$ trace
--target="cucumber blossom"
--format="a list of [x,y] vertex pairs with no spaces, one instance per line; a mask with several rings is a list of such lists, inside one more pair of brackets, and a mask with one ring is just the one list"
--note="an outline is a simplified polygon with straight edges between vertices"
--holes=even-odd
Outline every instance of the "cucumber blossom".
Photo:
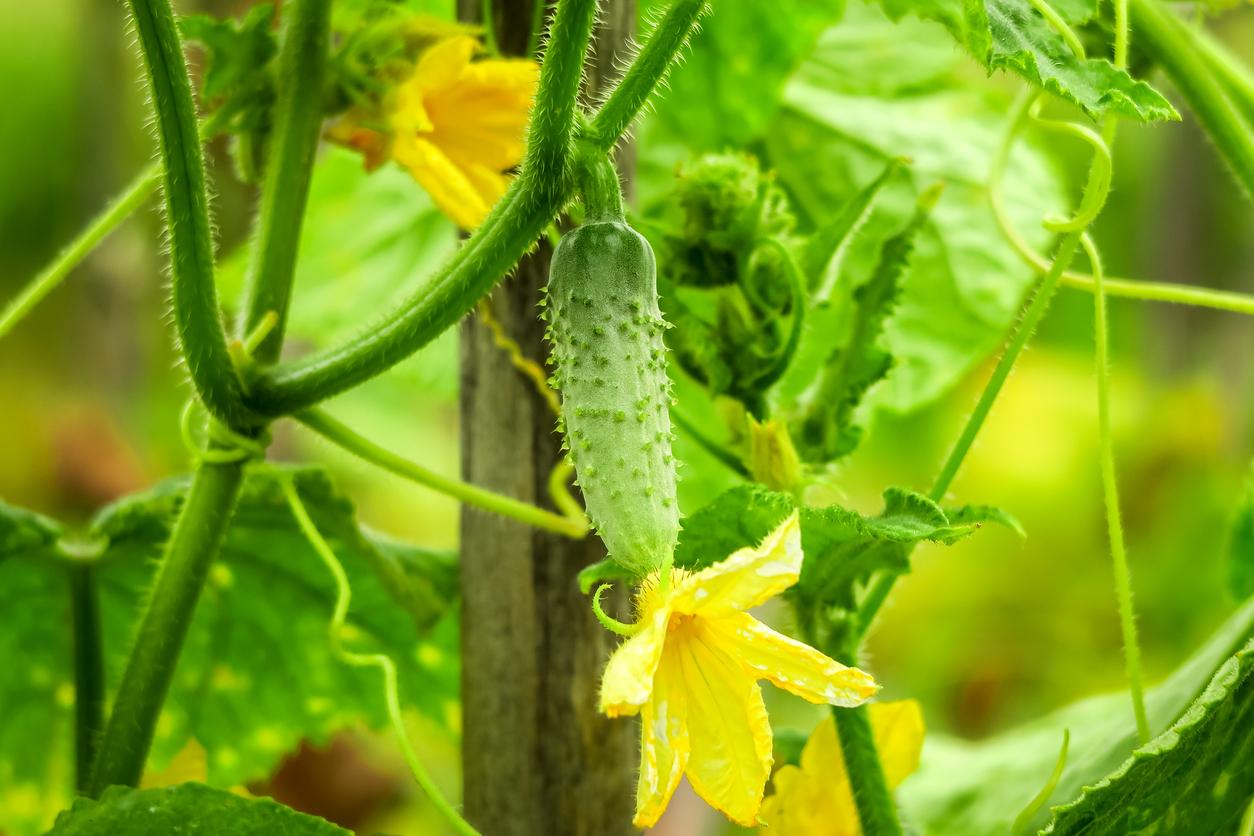
[[554,385],[562,396],[565,439],[589,514],[612,559],[639,576],[670,563],[678,538],[679,522],[669,409],[671,394],[663,335],[666,325],[658,307],[655,258],[648,242],[621,220],[587,223],[564,236],[553,256],[545,301]]

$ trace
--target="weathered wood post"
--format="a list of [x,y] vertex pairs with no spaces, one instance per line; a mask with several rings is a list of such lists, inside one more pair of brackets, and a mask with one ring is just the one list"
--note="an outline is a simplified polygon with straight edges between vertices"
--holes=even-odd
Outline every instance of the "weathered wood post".
[[[466,817],[487,836],[611,836],[630,833],[636,751],[634,723],[607,720],[595,710],[599,677],[613,639],[597,624],[574,579],[581,568],[605,555],[595,535],[579,542],[533,530],[521,524],[468,507],[461,518],[463,756]],[[552,410],[494,342],[490,331],[472,315],[461,327],[461,433],[463,474],[469,481],[548,506],[547,479],[561,452]],[[491,297],[492,313],[529,359],[542,363],[546,355],[537,307],[552,251],[545,243]],[[634,23],[634,0],[609,0],[605,5],[588,74],[589,94],[612,74],[615,56],[624,48]],[[503,54],[525,54],[535,0],[494,0],[494,30]],[[482,0],[458,0],[461,19],[478,22]]]

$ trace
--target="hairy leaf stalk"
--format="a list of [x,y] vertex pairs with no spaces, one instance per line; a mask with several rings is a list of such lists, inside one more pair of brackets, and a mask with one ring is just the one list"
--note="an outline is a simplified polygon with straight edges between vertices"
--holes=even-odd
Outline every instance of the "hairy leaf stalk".
[[196,391],[208,410],[231,427],[242,427],[256,423],[256,415],[243,404],[241,385],[230,360],[214,282],[214,260],[204,162],[194,100],[177,25],[169,0],[130,0],[130,7],[148,75],[163,166],[163,182],[171,264],[174,318],[182,354]]

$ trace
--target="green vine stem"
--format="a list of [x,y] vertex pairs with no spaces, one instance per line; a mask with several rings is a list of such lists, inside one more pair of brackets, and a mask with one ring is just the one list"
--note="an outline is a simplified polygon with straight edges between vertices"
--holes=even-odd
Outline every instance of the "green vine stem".
[[1070,729],[1064,729],[1060,751],[1050,775],[1044,785],[1020,812],[1011,826],[1011,836],[1026,836],[1030,831],[1030,824],[1033,818],[1048,801],[1061,778],[1065,768],[1069,749],[1070,737]]
[[389,720],[401,746],[405,759],[416,782],[454,831],[462,836],[478,836],[478,832],[459,814],[443,795],[425,768],[412,745],[405,726],[399,695],[397,671],[393,660],[385,654],[363,654],[350,651],[343,647],[341,639],[344,632],[351,600],[351,587],[342,565],[310,517],[291,479],[284,479],[281,484],[290,509],[304,535],[331,573],[335,583],[336,595],[333,613],[329,627],[329,639],[333,653],[344,663],[358,667],[376,667],[383,675],[385,698]]
[[[1239,293],[1172,283],[1115,278],[1104,277],[1106,296],[1196,306],[1254,316],[1254,296]],[[1025,262],[1042,274],[1048,272],[1052,263],[1034,249],[1015,226],[1006,209],[1002,184],[1013,143],[1027,117],[1030,98],[1022,95],[1011,108],[1007,130],[991,162],[988,183],[988,196],[995,220],[1006,239]],[[1092,293],[1094,289],[1093,275],[1068,270],[1062,273],[1061,285]]]
[[149,198],[160,182],[162,171],[159,164],[154,163],[146,168],[129,183],[124,190],[19,293],[0,313],[0,338],[4,337],[113,231]]
[[574,157],[576,187],[582,200],[585,211],[584,223],[603,221],[622,221],[625,216],[625,209],[617,167],[605,152],[582,142],[577,147]]
[[[998,362],[973,411],[935,481],[929,495],[936,502],[943,500],[1011,372],[1015,363],[1047,311],[1064,269],[1074,256],[1082,233],[1074,230],[1064,236],[1058,246],[1052,266],[1039,285],[1030,304],[1018,323],[1004,352]],[[861,624],[869,624],[867,620],[860,619]]]
[[[251,404],[269,417],[295,413],[361,383],[405,359],[456,322],[508,272],[564,206],[571,188],[565,170],[573,128],[577,95],[596,5],[595,0],[561,0],[557,8],[542,68],[523,169],[483,224],[424,288],[381,321],[362,331],[346,344],[319,355],[261,372],[253,382]],[[564,106],[551,101],[558,96],[570,97]]]
[[202,462],[197,469],[162,559],[93,767],[87,794],[96,798],[110,785],[136,786],[141,777],[161,707],[164,703],[201,589],[224,536],[243,481],[243,461],[218,464]]
[[831,712],[837,729],[840,746],[859,819],[862,833],[880,836],[900,836],[903,831],[896,812],[896,808],[876,747],[867,707],[861,706],[854,708],[832,708]]
[[[564,130],[573,125],[578,79],[555,79],[560,67],[577,74],[590,36],[592,3],[587,0],[562,0],[557,7],[541,76],[538,100],[569,94],[572,98],[568,108],[539,107],[533,117],[528,154],[522,172],[482,225],[442,270],[419,292],[400,307],[341,346],[324,353],[262,371],[253,383],[250,406],[267,417],[296,413],[374,377],[414,353],[465,315],[514,265],[544,231],[570,197],[571,184],[564,168],[571,138]],[[666,17],[627,74],[636,73],[635,90],[652,89],[687,38],[673,38],[672,27],[684,27],[685,17],[674,11]],[[644,101],[615,106],[634,115]],[[546,183],[541,172],[557,170],[556,179]],[[677,0],[676,9],[689,5],[694,0]],[[635,67],[647,59],[649,74]]]
[[1222,84],[1226,93],[1231,97],[1251,129],[1254,129],[1254,79],[1247,68],[1209,33],[1199,27],[1186,27],[1187,33],[1192,36],[1202,58]]
[[666,77],[676,58],[696,29],[698,19],[708,6],[708,0],[676,0],[665,15],[660,19],[645,45],[621,80],[607,98],[586,131],[589,140],[601,150],[606,152],[613,148],[660,85],[664,84]]
[[1143,693],[1140,654],[1132,597],[1131,582],[1123,531],[1111,427],[1110,402],[1108,321],[1100,255],[1091,238],[1086,233],[1081,240],[1092,269],[1095,283],[1094,303],[1095,313],[1095,358],[1097,385],[1100,466],[1116,592],[1124,649],[1126,673],[1129,681],[1136,725],[1141,744],[1148,743],[1151,738]]
[[[185,112],[192,108],[190,89],[170,6],[161,0],[131,0],[154,87],[166,174],[166,190],[175,278],[175,306],[185,358],[207,409],[226,422],[219,434],[239,439],[239,450],[222,451],[218,440],[200,455],[188,496],[179,514],[128,661],[88,789],[95,796],[112,784],[135,785],[141,777],[157,720],[205,579],[219,548],[240,489],[246,460],[264,450],[264,444],[231,431],[249,412],[220,398],[242,395],[242,386],[223,334],[214,288],[203,165],[198,133],[192,143],[185,141]],[[259,345],[251,347],[276,357],[280,343],[275,322],[285,311],[320,120],[321,82],[329,24],[329,0],[301,0],[290,5],[290,18],[279,60],[286,73],[298,75],[280,83],[276,107],[276,132],[263,192],[258,248],[275,248],[256,260],[249,292],[249,332],[265,322],[270,325]],[[219,341],[231,385],[205,389],[204,340]]]
[[256,417],[243,403],[241,386],[230,361],[214,281],[214,259],[204,163],[192,92],[178,27],[169,0],[130,0],[132,15],[150,83],[162,161],[165,204],[168,225],[175,324],[185,364],[201,400],[212,413],[234,427],[256,423]]
[[577,539],[585,537],[590,529],[581,512],[578,517],[555,514],[527,503],[451,478],[443,476],[384,448],[367,439],[321,410],[312,409],[296,414],[296,420],[328,440],[358,457],[387,471],[450,496],[460,501],[519,521],[537,528]]
[[68,567],[68,576],[72,621],[75,685],[76,788],[81,792],[87,791],[93,761],[104,727],[105,685],[104,656],[98,585],[94,566],[90,561],[77,560]]
[[1225,92],[1191,34],[1189,28],[1158,0],[1131,0],[1131,11],[1142,48],[1161,65],[1183,96],[1230,167],[1234,176],[1249,198],[1254,199],[1254,132]]
[[[1063,274],[1075,256],[1083,230],[1071,230],[1064,235],[1055,252],[1054,260],[1038,286],[1027,309],[1014,328],[1006,349],[997,364],[933,485],[929,495],[936,502],[943,500],[1011,372],[1015,363],[1047,311]],[[897,580],[897,574],[881,574],[872,581],[860,604],[853,629],[860,636],[864,636]],[[1102,208],[1100,202],[1094,204],[1088,194],[1094,188],[1110,182],[1109,171],[1103,171],[1102,167],[1109,164],[1109,156],[1097,158],[1090,168],[1081,204],[1094,214]],[[1113,140],[1117,122],[1112,119],[1103,125],[1102,139],[1108,147]],[[1026,97],[1022,97],[1011,116],[1012,124],[1023,116],[1017,109],[1028,112],[1032,102]]]
[[330,23],[331,0],[301,0],[284,4],[285,24],[278,64],[276,104],[273,113],[273,127],[244,294],[239,331],[241,338],[251,332],[271,312],[277,315],[277,323],[250,355],[261,364],[272,362],[279,357],[313,164],[320,136]]
[[578,97],[583,77],[583,70],[598,8],[597,0],[559,0],[549,33],[528,132],[527,149],[518,182],[523,186],[522,197],[544,203],[554,197],[562,197],[569,193],[568,166],[578,110]]

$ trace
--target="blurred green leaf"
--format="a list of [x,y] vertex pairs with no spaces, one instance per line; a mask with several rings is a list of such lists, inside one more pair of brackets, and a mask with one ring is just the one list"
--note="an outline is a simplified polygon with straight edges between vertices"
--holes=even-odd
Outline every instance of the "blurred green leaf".
[[[918,4],[903,3],[898,0],[885,0],[882,4],[893,18],[908,12],[944,24],[956,41],[989,71],[1010,70],[1028,81],[1080,107],[1095,118],[1113,113],[1144,122],[1179,118],[1174,108],[1146,82],[1136,80],[1104,58],[1081,59],[1074,54],[1063,38],[1032,6],[1029,0],[932,0]],[[1063,14],[1075,23],[1092,14],[1088,3],[1066,2]]]
[[99,800],[77,799],[70,810],[59,816],[49,836],[103,836],[107,834],[126,834],[130,836],[167,836],[178,833],[231,834],[238,836],[346,836],[349,832],[322,819],[296,811],[265,798],[249,798],[195,783],[187,783],[159,789],[108,788]]
[[1246,475],[1240,497],[1229,529],[1228,552],[1228,575],[1230,591],[1237,600],[1243,600],[1254,594],[1254,470]]
[[[900,413],[933,401],[998,346],[1016,314],[1034,275],[1000,234],[989,206],[986,185],[989,160],[1004,130],[1005,97],[954,76],[952,49],[947,67],[935,56],[917,59],[914,46],[945,39],[937,24],[908,19],[892,25],[873,7],[854,4],[840,25],[823,34],[812,58],[803,64],[785,91],[784,108],[767,137],[770,160],[800,208],[817,227],[833,217],[843,205],[880,176],[888,162],[905,157],[913,162],[893,175],[879,195],[870,217],[847,249],[835,287],[834,299],[867,282],[879,260],[880,247],[912,216],[921,191],[943,181],[946,189],[917,238],[898,308],[885,328],[885,346],[896,362],[884,381],[868,394],[868,402]],[[1019,143],[1011,156],[1002,188],[1008,213],[1034,247],[1044,248],[1051,237],[1040,227],[1041,216],[1067,205],[1060,181],[1044,154],[1028,143]],[[860,51],[846,49],[859,38],[874,46],[884,63],[896,62],[896,77],[890,86],[871,80],[855,62]]]
[[202,78],[201,98],[218,121],[219,130],[233,134],[232,154],[237,174],[244,182],[258,183],[263,170],[275,90],[273,59],[278,49],[273,27],[275,15],[273,4],[265,3],[251,7],[241,20],[203,15],[181,16],[179,23],[182,34],[189,41],[200,44],[205,49],[205,68]]
[[185,39],[199,44],[207,51],[207,65],[204,71],[201,94],[205,99],[212,99],[254,89],[265,75],[267,66],[277,51],[277,43],[273,32],[274,8],[269,2],[252,6],[241,20],[219,18],[201,14],[181,16],[179,26]]
[[843,344],[837,344],[818,366],[819,380],[793,433],[803,460],[815,462],[832,461],[853,451],[861,440],[862,428],[855,420],[855,413],[870,388],[886,376],[894,360],[882,343],[883,328],[896,306],[901,294],[901,280],[913,251],[915,237],[926,218],[928,210],[920,207],[903,230],[888,239],[883,245],[878,263],[870,279],[852,291],[849,334]]
[[0,705],[5,720],[0,723],[0,809],[6,830],[14,835],[42,832],[57,811],[68,802],[74,779],[73,702],[69,576],[64,564],[56,563],[53,555],[62,527],[45,517],[0,503],[0,610],[6,614],[5,628],[0,631],[0,655],[8,673],[0,679]]
[[[761,135],[778,107],[780,90],[798,62],[809,52],[818,33],[837,18],[846,0],[776,0],[770,4],[740,0],[716,0],[712,13],[703,19],[700,35],[693,40],[689,56],[670,74],[669,89],[657,102],[655,115],[649,117],[671,137],[698,151],[720,151],[729,146],[741,146]],[[645,14],[666,4],[655,2],[641,5]]]
[[[200,599],[156,733],[149,766],[160,770],[193,739],[206,749],[208,783],[229,787],[265,776],[303,740],[326,741],[335,731],[361,723],[380,728],[388,722],[377,672],[339,664],[329,655],[327,632],[334,601],[334,583],[297,527],[283,497],[279,480],[291,477],[314,520],[343,563],[354,591],[349,617],[352,647],[389,653],[397,662],[404,703],[448,723],[457,700],[458,676],[454,564],[450,558],[375,537],[358,525],[353,508],[320,469],[263,467],[250,472],[219,557]],[[5,821],[15,834],[33,831],[66,802],[72,779],[72,677],[67,560],[48,558],[48,542],[26,534],[27,547],[0,561],[0,603],[9,619],[0,636],[0,651],[23,675],[6,678],[0,697],[8,716],[22,720],[0,726],[0,807],[17,798],[33,798],[31,819],[23,825]],[[176,478],[103,509],[88,531],[87,541],[102,548],[98,561],[106,661],[111,690],[123,670],[135,621],[188,482]],[[24,518],[6,509],[4,530],[35,531],[29,522],[16,530],[12,521]]]
[[1054,811],[1053,819],[1043,833],[1064,836],[1092,833],[1130,833],[1161,829],[1176,836],[1210,836],[1236,824],[1254,794],[1254,639],[1219,668],[1203,693],[1167,731],[1138,750],[1117,771],[1085,790],[1077,800]]
[[[1088,698],[979,743],[970,743],[939,735],[929,735],[920,770],[900,787],[899,795],[905,814],[930,836],[1005,836],[1019,810],[1037,793],[1053,769],[1063,729],[1070,729],[1071,742],[1067,765],[1050,798],[1054,805],[1077,799],[1081,791],[1117,769],[1136,747],[1136,730],[1130,700],[1126,692]],[[1218,668],[1254,635],[1254,600],[1240,609],[1166,681],[1148,692],[1146,704],[1152,730],[1163,730],[1177,720],[1204,689]],[[1048,814],[1048,803],[1032,822],[1034,828],[1044,827]]]
[[1021,537],[1027,537],[1025,529],[1019,520],[1011,514],[1003,509],[992,505],[965,505],[951,509],[946,509],[945,513],[951,524],[982,524],[988,522],[999,524],[1009,529]]
[[32,512],[0,502],[0,562],[6,558],[37,553],[51,549],[62,533],[62,526],[54,520]]

